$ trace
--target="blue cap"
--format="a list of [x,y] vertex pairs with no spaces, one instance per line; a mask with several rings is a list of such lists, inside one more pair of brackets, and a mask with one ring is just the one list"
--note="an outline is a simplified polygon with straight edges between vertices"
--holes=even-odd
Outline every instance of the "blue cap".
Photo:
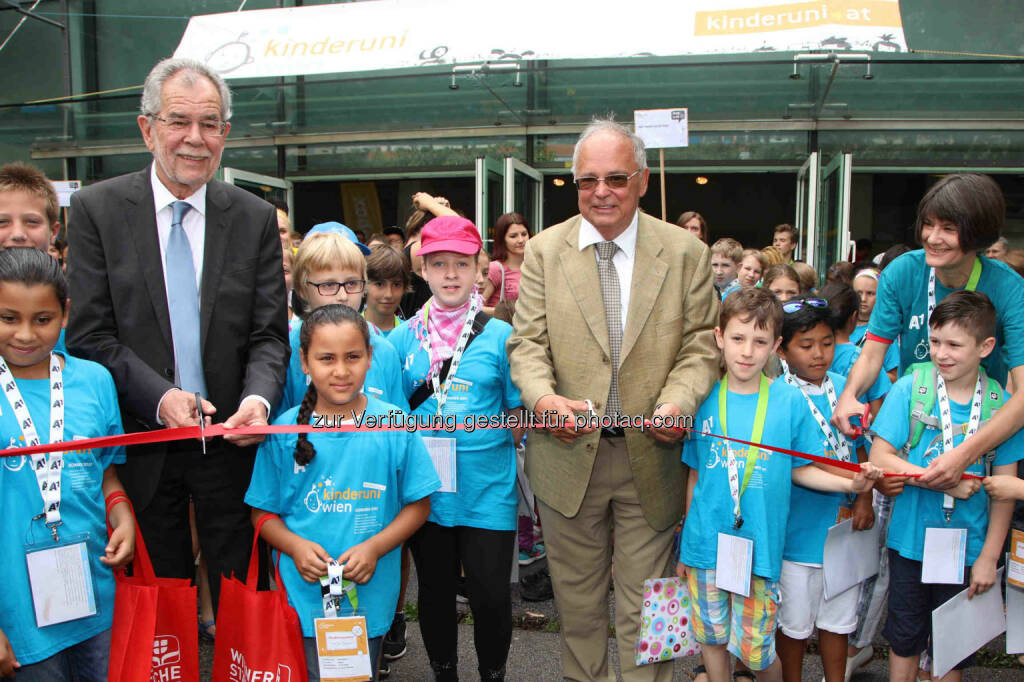
[[312,227],[307,234],[307,236],[317,233],[332,233],[337,234],[353,242],[360,250],[364,256],[371,253],[370,248],[360,242],[354,232],[348,227],[336,221],[331,221],[318,224]]

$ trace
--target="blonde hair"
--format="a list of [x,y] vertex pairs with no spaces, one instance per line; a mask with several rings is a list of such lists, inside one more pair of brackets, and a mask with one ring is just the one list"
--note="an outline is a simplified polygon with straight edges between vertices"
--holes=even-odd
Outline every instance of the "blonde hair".
[[754,257],[759,263],[762,273],[766,267],[766,260],[764,254],[758,249],[749,248],[743,250],[741,260],[738,262],[742,263],[742,260],[749,256]]
[[292,273],[293,281],[293,292],[300,292],[307,284],[309,274],[314,271],[335,267],[352,270],[360,273],[363,279],[366,279],[366,262],[364,256],[355,243],[338,234],[319,232],[306,236],[293,259]]
[[742,245],[736,240],[728,237],[719,239],[712,245],[710,250],[712,254],[722,256],[731,260],[737,265],[742,261],[743,251]]
[[773,265],[779,265],[784,264],[784,260],[780,250],[773,246],[767,246],[761,249],[765,267],[769,267]]

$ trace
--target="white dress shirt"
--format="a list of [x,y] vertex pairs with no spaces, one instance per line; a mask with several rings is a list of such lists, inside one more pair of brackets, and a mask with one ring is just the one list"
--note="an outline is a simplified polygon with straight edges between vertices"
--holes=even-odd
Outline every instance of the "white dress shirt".
[[[636,245],[638,230],[638,210],[627,229],[619,235],[612,241],[619,247],[612,259],[619,281],[622,328],[625,332],[631,289],[631,281],[635,259]],[[582,218],[579,234],[579,250],[581,251],[592,244],[607,241],[590,222]],[[595,261],[599,260],[598,251],[594,249]]]

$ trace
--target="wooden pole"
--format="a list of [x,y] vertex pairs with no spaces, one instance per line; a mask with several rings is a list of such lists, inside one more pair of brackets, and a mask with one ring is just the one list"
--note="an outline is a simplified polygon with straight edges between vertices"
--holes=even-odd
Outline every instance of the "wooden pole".
[[660,173],[661,191],[661,217],[662,221],[666,221],[666,188],[665,171],[664,148],[660,148],[659,151]]

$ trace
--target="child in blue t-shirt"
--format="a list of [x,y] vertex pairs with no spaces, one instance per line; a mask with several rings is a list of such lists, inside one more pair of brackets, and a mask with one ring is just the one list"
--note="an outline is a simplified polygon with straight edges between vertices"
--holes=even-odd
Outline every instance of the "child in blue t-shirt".
[[[362,245],[357,242],[349,229],[337,223],[327,223],[322,226],[315,226],[303,241],[294,259],[292,275],[293,279],[292,306],[297,315],[304,318],[310,311],[327,304],[337,303],[359,310],[366,287],[366,262]],[[373,360],[366,377],[362,392],[405,410],[408,406],[401,388],[401,366],[397,354],[382,332],[370,324],[370,340]],[[300,403],[310,383],[309,377],[303,372],[300,354],[300,342],[301,324],[291,328],[289,335],[291,354],[281,401],[274,413],[275,417]]]
[[[268,512],[280,516],[264,523],[260,535],[282,554],[279,568],[291,605],[296,609],[302,625],[310,680],[319,680],[313,620],[325,614],[319,578],[326,575],[331,561],[343,564],[343,577],[357,584],[354,600],[351,592],[347,599],[366,615],[373,675],[378,669],[382,637],[390,628],[399,590],[400,552],[397,548],[420,527],[430,513],[430,495],[440,484],[420,435],[403,430],[367,433],[271,434],[260,447],[245,502],[253,507],[253,523]],[[288,410],[274,422],[280,424],[319,424],[360,423],[368,416],[404,425],[404,415],[396,408],[360,391],[372,358],[368,326],[359,314],[345,305],[326,305],[311,312],[303,324],[300,349],[303,368],[313,380],[300,406]]]
[[[452,484],[432,494],[430,518],[409,542],[417,569],[421,631],[431,665],[438,679],[451,679],[456,672],[458,632],[455,608],[457,567],[464,569],[469,601],[475,620],[474,636],[481,679],[503,679],[512,631],[510,575],[517,517],[515,444],[520,440],[509,428],[467,428],[458,430],[424,431],[435,447],[446,450],[452,463],[444,477],[453,476]],[[512,383],[505,344],[513,329],[503,321],[478,315],[484,301],[476,291],[478,253],[482,247],[479,232],[471,221],[454,215],[442,215],[423,226],[420,254],[423,258],[423,274],[433,296],[411,319],[403,324],[389,337],[403,360],[403,386],[413,414],[420,420],[441,417],[451,423],[475,425],[480,418],[498,420],[507,411],[518,411],[521,406],[520,394]]]
[[[832,492],[820,492],[796,486],[791,494],[780,582],[781,600],[777,646],[786,677],[800,678],[806,642],[817,627],[825,680],[842,680],[844,676],[848,635],[856,629],[859,592],[859,585],[826,599],[824,580],[824,547],[829,528],[843,520],[852,517],[855,531],[870,528],[874,522],[871,491],[860,493],[853,502],[848,495]],[[815,423],[815,436],[820,440],[827,458],[856,463],[867,461],[863,438],[849,440],[828,423],[846,378],[827,370],[832,363],[835,340],[834,326],[843,320],[824,298],[796,297],[783,304],[782,340],[777,352],[790,369],[783,380],[800,388]],[[850,473],[841,469],[826,469],[843,477]],[[821,290],[823,294],[836,284],[829,284]],[[849,294],[853,297],[852,289],[843,283]]]
[[[115,590],[112,569],[126,564],[134,554],[135,523],[113,464],[124,463],[124,447],[5,457],[0,464],[0,574],[4,587],[0,620],[0,677],[33,680],[64,679],[68,674],[85,681],[106,681]],[[8,249],[0,252],[0,381],[5,396],[0,401],[0,442],[5,448],[122,434],[116,388],[108,371],[96,363],[53,352],[67,315],[67,284],[58,262],[46,253],[32,249]],[[29,572],[27,555],[38,557],[59,547],[64,554],[79,548],[83,561],[77,571],[65,554],[64,585],[54,585],[51,577]],[[58,616],[34,600],[54,591],[86,592],[89,610]],[[111,505],[105,514],[105,496]],[[113,530],[108,537],[107,522]]]
[[[863,345],[869,321],[876,302],[880,270],[874,267],[870,267],[857,271],[852,281],[852,286],[859,299],[855,328],[850,332],[850,342],[859,348]],[[892,383],[897,379],[900,361],[900,341],[897,337],[888,347],[885,354],[882,367]]]
[[[699,434],[684,444],[683,460],[690,468],[687,509],[676,574],[688,580],[695,638],[702,643],[707,674],[716,681],[729,678],[728,652],[740,659],[764,680],[781,679],[781,665],[776,661],[774,640],[781,569],[792,482],[819,490],[847,493],[865,492],[879,473],[867,463],[851,481],[789,456],[729,442],[711,433],[822,456],[822,438],[800,390],[780,380],[770,384],[761,371],[780,342],[782,306],[770,291],[746,286],[724,299],[715,336],[726,366],[726,375],[715,387],[694,418]],[[748,551],[747,568],[731,573],[749,581],[747,596],[718,587],[718,552],[739,547]]]
[[[895,498],[887,544],[890,576],[887,622],[882,633],[891,644],[890,674],[893,679],[912,679],[923,651],[930,647],[931,611],[967,587],[969,596],[987,591],[995,584],[997,562],[1002,552],[1013,509],[1013,501],[1000,499],[990,502],[976,493],[981,485],[978,479],[965,479],[947,491],[928,489],[917,479],[909,479],[901,494]],[[876,435],[870,453],[871,461],[886,470],[913,475],[923,473],[931,460],[971,437],[981,428],[984,403],[995,398],[1006,398],[1001,389],[992,397],[986,374],[979,369],[984,358],[994,351],[997,313],[990,299],[980,292],[960,291],[949,294],[935,307],[930,320],[929,348],[932,362],[917,369],[931,374],[931,385],[918,381],[923,391],[915,391],[913,375],[900,379],[890,392],[874,424]],[[985,476],[987,463],[998,477],[1016,475],[1016,462],[1024,456],[1024,433],[1017,432],[996,449],[993,458],[984,457],[967,468],[966,474]],[[934,566],[924,563],[924,545],[952,532],[961,532],[962,554],[942,553],[943,563]],[[930,391],[934,400],[916,443],[911,413]],[[924,582],[938,570],[962,578],[959,583]],[[956,666],[956,671],[970,665],[972,656]]]

